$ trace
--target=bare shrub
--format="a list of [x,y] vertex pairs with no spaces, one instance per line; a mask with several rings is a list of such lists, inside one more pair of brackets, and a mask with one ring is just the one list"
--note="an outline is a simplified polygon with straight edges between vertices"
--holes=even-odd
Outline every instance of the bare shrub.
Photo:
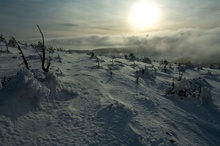
[[[48,57],[46,61],[46,56],[45,58],[46,54],[45,56],[46,52],[46,49],[44,43],[44,37],[43,32],[42,32],[40,27],[39,26],[38,24],[37,26],[41,34],[42,38],[42,42],[41,49],[42,53],[41,62],[42,63],[41,66],[43,71],[45,72],[49,72],[49,70],[51,63],[51,57]],[[47,65],[45,68],[45,63],[47,60]]]
[[24,62],[22,64],[24,63],[27,70],[29,70],[30,69],[26,58],[20,46],[14,37],[11,37],[11,39],[14,43],[15,47],[17,47],[19,51],[19,53],[21,56]]

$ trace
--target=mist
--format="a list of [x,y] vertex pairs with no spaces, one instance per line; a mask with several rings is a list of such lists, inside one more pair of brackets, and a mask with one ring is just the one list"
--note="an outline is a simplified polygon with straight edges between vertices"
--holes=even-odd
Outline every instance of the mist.
[[148,33],[139,34],[131,35],[101,35],[97,34],[81,36],[69,38],[59,38],[47,40],[47,44],[50,44],[56,46],[63,47],[64,49],[83,50],[106,49],[106,52],[111,51],[115,49],[120,50],[128,50],[138,55],[146,56],[150,57],[157,56],[163,57],[169,59],[186,58],[192,58],[195,60],[201,60],[203,59],[208,60],[219,61],[220,48],[220,28],[211,29],[203,30],[198,28],[196,29],[187,28],[174,31],[159,31]]

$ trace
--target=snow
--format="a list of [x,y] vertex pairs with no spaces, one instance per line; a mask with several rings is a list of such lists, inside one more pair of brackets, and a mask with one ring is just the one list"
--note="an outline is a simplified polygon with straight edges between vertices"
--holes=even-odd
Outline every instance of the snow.
[[[146,145],[176,145],[180,146],[191,145],[219,145],[220,143],[220,80],[220,70],[212,69],[210,74],[208,67],[197,71],[195,67],[186,68],[180,67],[183,72],[182,80],[178,82],[179,74],[178,66],[172,63],[164,72],[163,67],[157,68],[161,62],[150,62],[132,61],[122,58],[102,56],[91,57],[84,53],[80,53],[62,52],[56,51],[50,54],[52,61],[52,65],[49,73],[44,73],[40,68],[41,63],[38,55],[35,50],[30,47],[24,47],[23,51],[28,60],[31,70],[26,70],[18,54],[17,48],[9,48],[10,53],[2,52],[0,55],[0,79],[6,78],[6,84],[0,86],[0,145],[110,145],[127,145],[131,146]],[[186,97],[177,95],[181,90],[193,90],[191,95],[188,91]],[[173,79],[175,86],[172,94],[166,94],[171,88]]]

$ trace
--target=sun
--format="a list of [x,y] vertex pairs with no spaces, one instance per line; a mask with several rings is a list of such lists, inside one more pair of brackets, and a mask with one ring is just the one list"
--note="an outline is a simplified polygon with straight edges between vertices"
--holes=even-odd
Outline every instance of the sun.
[[141,2],[134,5],[133,5],[130,16],[130,22],[136,27],[140,27],[140,28],[153,26],[158,21],[159,17],[159,10],[155,4],[151,3],[143,2]]

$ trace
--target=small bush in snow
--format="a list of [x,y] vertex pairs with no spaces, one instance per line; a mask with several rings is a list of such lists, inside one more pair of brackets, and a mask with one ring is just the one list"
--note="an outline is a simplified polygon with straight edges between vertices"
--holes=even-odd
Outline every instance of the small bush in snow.
[[185,72],[186,70],[186,68],[184,64],[180,64],[179,62],[177,69],[180,71],[178,72]]
[[96,60],[98,64],[98,67],[100,67],[100,59],[98,57]]
[[55,52],[56,48],[55,49],[52,45],[48,45],[46,48],[47,51],[52,54],[53,53]]
[[135,57],[134,53],[130,53],[129,55],[129,59],[132,61],[135,61],[136,57]]
[[1,81],[2,88],[5,84],[6,82],[6,77],[4,76]]
[[62,58],[58,55],[55,59],[60,63],[62,63]]
[[125,54],[124,57],[125,59],[129,59],[128,55]]
[[182,80],[183,72],[178,71],[180,72],[179,73],[178,81],[181,81]]
[[95,55],[93,51],[91,53],[91,57],[92,59]]
[[145,63],[151,64],[153,62],[147,57],[143,57],[145,58],[141,61]]
[[186,97],[187,90],[190,88],[190,84],[188,80],[184,78],[184,79],[179,82],[176,84],[174,90],[173,88],[174,93],[180,96],[182,96]]
[[186,68],[190,69],[194,69],[194,66],[190,61],[186,63]]
[[199,66],[197,69],[198,71],[203,69],[202,66]]

